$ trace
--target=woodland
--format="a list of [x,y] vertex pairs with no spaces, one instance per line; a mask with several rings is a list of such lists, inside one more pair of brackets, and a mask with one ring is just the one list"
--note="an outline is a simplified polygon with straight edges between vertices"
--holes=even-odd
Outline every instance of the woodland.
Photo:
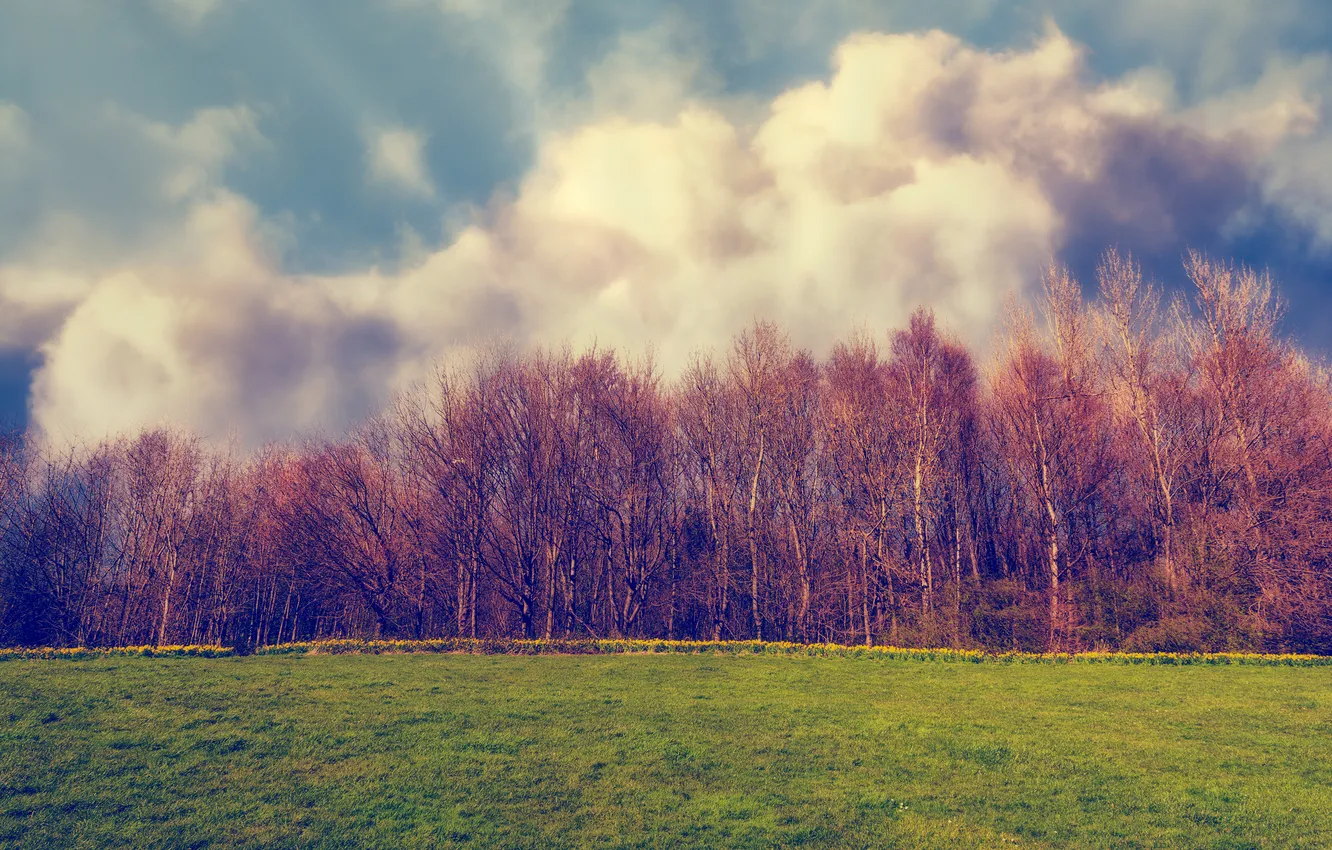
[[16,432],[0,445],[0,646],[223,644],[243,652],[268,644],[338,637],[666,637],[1067,651],[1097,648],[1172,652],[1235,650],[1332,653],[1332,384],[1327,369],[1280,333],[1281,303],[1267,274],[1192,253],[1184,262],[1188,296],[1168,300],[1127,255],[1107,253],[1087,291],[1063,268],[1051,267],[1034,310],[1013,303],[996,339],[981,358],[922,309],[901,329],[848,336],[820,357],[794,346],[785,330],[762,321],[668,376],[651,360],[604,350],[525,350],[497,345],[452,365],[351,433],[240,451],[167,427],[89,444],[59,448]]

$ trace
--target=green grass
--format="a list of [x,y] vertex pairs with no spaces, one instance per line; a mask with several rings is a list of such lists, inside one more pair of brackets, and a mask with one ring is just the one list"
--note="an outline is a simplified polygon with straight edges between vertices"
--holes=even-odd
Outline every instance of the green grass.
[[500,656],[422,655],[34,660],[0,663],[0,846],[31,847],[492,847],[1251,847],[1332,847],[1332,669],[1220,666],[1003,665],[742,655]]

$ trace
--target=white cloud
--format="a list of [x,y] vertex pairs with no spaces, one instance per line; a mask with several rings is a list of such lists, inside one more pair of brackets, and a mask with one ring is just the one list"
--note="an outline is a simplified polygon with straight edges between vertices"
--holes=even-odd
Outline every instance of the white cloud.
[[224,439],[234,425],[250,444],[289,434],[291,430],[348,424],[338,412],[365,410],[365,393],[383,386],[397,355],[393,331],[368,312],[349,316],[335,296],[317,281],[307,285],[279,276],[263,247],[255,208],[243,199],[221,191],[210,200],[197,203],[175,237],[174,258],[96,277],[56,333],[40,348],[45,362],[35,379],[31,403],[33,419],[46,436],[58,441],[80,437],[97,437],[145,425],[182,423],[209,438]]
[[1312,231],[1316,240],[1324,249],[1332,249],[1332,177],[1327,164],[1332,161],[1332,118],[1328,94],[1332,89],[1332,56],[1324,54],[1293,62],[1281,56],[1271,60],[1261,76],[1251,87],[1235,90],[1200,103],[1187,112],[1186,120],[1212,134],[1237,138],[1253,149],[1255,159],[1262,163],[1260,171],[1261,187],[1266,202],[1281,208]]
[[550,55],[550,35],[565,19],[569,11],[570,0],[438,0],[444,12],[472,21],[485,34],[500,67],[505,70],[516,89],[535,99],[545,90],[545,71]]
[[[771,105],[769,117],[751,138],[719,112],[695,104],[664,122],[612,118],[547,138],[514,203],[393,283],[395,315],[423,338],[440,338],[437,327],[469,324],[452,315],[459,300],[483,301],[490,314],[478,325],[551,343],[567,337],[633,347],[655,340],[666,365],[678,365],[694,347],[716,343],[759,313],[784,321],[804,343],[820,349],[861,321],[894,326],[922,302],[975,340],[986,336],[1003,297],[1025,287],[1057,244],[1061,222],[1035,173],[1020,161],[1029,157],[1081,175],[1094,166],[1071,153],[1095,133],[1094,95],[1076,84],[1077,52],[1057,33],[1032,52],[1008,56],[979,53],[940,33],[925,36],[860,37],[842,46],[834,79],[789,91]],[[976,88],[969,102],[956,104],[971,140],[940,139],[928,101],[953,84]]]
[[429,8],[438,11],[452,38],[461,30],[470,45],[481,46],[497,73],[506,83],[518,106],[511,116],[514,134],[537,133],[553,119],[546,113],[553,108],[560,113],[564,105],[561,98],[552,98],[548,83],[548,65],[557,46],[553,35],[566,20],[574,0],[384,0],[390,8]]
[[1214,135],[1238,134],[1258,145],[1265,155],[1289,137],[1308,137],[1317,130],[1322,119],[1322,98],[1332,82],[1332,59],[1325,55],[1306,58],[1297,64],[1278,58],[1270,62],[1262,75],[1252,86],[1227,92],[1199,103],[1188,111],[1188,119],[1195,125]]
[[68,313],[88,293],[88,282],[84,276],[48,267],[12,264],[0,266],[0,349],[34,349],[46,340],[58,328]]
[[[144,251],[157,251],[163,230],[173,227],[182,213],[182,206],[209,193],[223,182],[226,167],[246,153],[265,148],[267,142],[259,130],[254,112],[244,105],[199,109],[180,126],[152,120],[109,104],[82,115],[78,132],[61,137],[38,125],[28,128],[28,152],[10,187],[0,185],[0,216],[16,215],[27,235],[23,243],[0,258],[0,262],[46,264],[87,270],[121,262]],[[96,140],[93,150],[86,148],[89,140]]]
[[8,102],[0,101],[0,153],[7,157],[16,155],[28,146],[28,138],[27,117],[24,111],[16,105]]
[[[1114,4],[1089,4],[1092,20],[1107,41],[1119,47],[1149,47],[1158,62],[1167,62],[1178,67],[1203,97],[1243,85],[1277,51],[1283,38],[1301,29],[1311,17],[1326,13],[1322,0],[1296,0],[1292,2],[1273,2],[1269,0],[1172,0],[1166,4],[1157,0],[1122,0]],[[1063,11],[1056,2],[1046,2],[1052,13]]]
[[429,198],[434,197],[435,189],[424,158],[425,138],[421,133],[398,127],[381,129],[369,133],[367,139],[367,178],[373,183],[411,195]]
[[[182,220],[189,217],[193,205],[210,201],[219,189],[225,166],[242,152],[264,144],[253,112],[245,106],[201,109],[179,127],[149,120],[121,109],[107,107],[91,115],[89,125],[104,138],[99,167],[85,172],[92,178],[83,182],[68,164],[41,145],[36,130],[18,113],[19,138],[29,151],[20,168],[8,176],[0,166],[0,213],[25,213],[29,233],[19,249],[0,259],[0,346],[32,348],[50,337],[71,312],[93,291],[95,279],[109,270],[169,262],[182,269],[203,259],[188,252],[183,241],[176,238]],[[20,191],[4,192],[6,177],[17,182]],[[0,109],[1,132],[6,110]]]
[[138,127],[140,132],[166,156],[172,160],[173,167],[166,170],[161,186],[164,196],[171,201],[186,199],[215,185],[220,177],[220,170],[245,147],[262,144],[265,140],[258,129],[256,115],[249,107],[241,105],[223,108],[205,108],[197,111],[189,122],[177,128],[158,122],[148,122],[131,115],[119,115],[120,119]]
[[[318,276],[290,276],[277,265],[258,210],[224,186],[224,166],[261,136],[244,108],[202,111],[180,127],[126,119],[157,158],[157,169],[143,172],[169,216],[113,261],[71,270],[49,249],[0,266],[0,299],[50,323],[33,397],[33,421],[53,435],[102,433],[170,419],[215,436],[234,426],[252,443],[310,426],[340,427],[373,409],[435,358],[458,354],[497,334],[532,343],[591,342],[634,350],[653,342],[667,369],[682,364],[694,348],[718,344],[758,315],[785,323],[799,343],[821,351],[854,326],[892,327],[923,304],[974,343],[987,339],[1006,297],[1027,293],[1043,264],[1066,243],[1108,224],[1162,240],[1198,221],[1219,225],[1239,217],[1255,180],[1266,179],[1273,199],[1286,204],[1303,173],[1261,165],[1286,150],[1302,149],[1309,165],[1326,137],[1312,104],[1309,71],[1293,89],[1279,72],[1252,93],[1180,112],[1169,77],[1143,72],[1104,85],[1089,82],[1080,46],[1052,28],[1030,49],[990,53],[944,33],[852,35],[837,49],[830,78],[790,88],[765,105],[751,125],[732,109],[668,81],[695,63],[666,49],[670,33],[650,32],[624,40],[589,76],[592,98],[580,122],[553,122],[537,140],[535,162],[511,198],[496,201],[439,246],[400,226],[406,266]],[[417,198],[434,196],[420,132],[383,126],[367,136],[367,178]],[[53,219],[43,240],[74,250],[92,224],[76,215]],[[1274,131],[1269,92],[1291,92]],[[55,280],[63,296],[20,301]],[[1332,191],[1307,188],[1310,208]]]
[[669,18],[647,29],[622,33],[613,48],[598,62],[589,69],[587,75],[589,103],[572,105],[582,106],[591,113],[581,116],[585,121],[612,115],[635,121],[670,121],[688,101],[719,90],[721,84],[707,75],[704,57],[698,51],[703,40],[678,18]]
[[223,4],[223,0],[154,0],[156,6],[161,12],[185,27],[192,29],[196,29]]

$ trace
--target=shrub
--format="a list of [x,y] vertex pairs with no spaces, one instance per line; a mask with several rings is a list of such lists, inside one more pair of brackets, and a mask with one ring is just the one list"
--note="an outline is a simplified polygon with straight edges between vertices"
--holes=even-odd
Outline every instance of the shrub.
[[1207,626],[1204,622],[1191,618],[1175,615],[1141,627],[1134,631],[1124,643],[1123,648],[1126,652],[1137,653],[1159,653],[1202,652],[1208,648],[1207,635]]

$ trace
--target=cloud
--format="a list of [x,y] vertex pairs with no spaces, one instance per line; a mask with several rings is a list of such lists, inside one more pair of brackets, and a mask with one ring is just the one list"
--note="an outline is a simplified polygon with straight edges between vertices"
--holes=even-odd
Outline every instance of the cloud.
[[180,216],[181,207],[223,181],[225,169],[241,154],[263,149],[267,142],[259,131],[255,112],[243,105],[197,109],[180,125],[151,120],[117,105],[104,104],[79,117],[77,124],[58,118],[20,121],[20,131],[28,140],[22,168],[0,176],[6,182],[0,195],[0,220],[9,219],[12,226],[0,234],[0,258],[34,262],[99,266],[134,253],[150,242],[155,250],[155,235]]
[[370,133],[367,142],[367,178],[372,182],[400,192],[425,198],[434,197],[435,190],[424,159],[425,138],[421,133],[401,128],[387,128]]
[[[1170,66],[1201,99],[1243,85],[1262,70],[1264,64],[1286,46],[1312,36],[1315,43],[1331,34],[1325,6],[1318,0],[1290,0],[1276,4],[1267,0],[1228,0],[1222,4],[1207,0],[1173,0],[1169,4],[1150,0],[1124,0],[1115,4],[1086,4],[1082,11],[1089,29],[1094,28],[1107,42],[1106,47],[1149,54],[1156,63]],[[1065,11],[1053,0],[1044,4],[1051,15]]]
[[147,265],[99,277],[42,350],[43,362],[32,390],[32,419],[50,439],[95,438],[146,425],[181,423],[212,439],[224,439],[234,430],[250,445],[290,434],[293,429],[340,428],[382,399],[380,388],[403,356],[395,327],[367,311],[350,315],[331,293],[316,285],[304,286],[279,277],[257,236],[256,210],[244,200],[221,191],[211,200],[196,204],[178,235],[180,264]]
[[[681,21],[620,33],[584,71],[585,95],[534,121],[533,162],[519,181],[466,214],[442,243],[404,219],[392,224],[403,253],[396,263],[312,274],[284,270],[281,248],[295,238],[276,217],[231,187],[227,174],[244,153],[266,149],[256,111],[244,105],[197,111],[178,124],[149,120],[122,108],[97,113],[123,179],[93,171],[60,186],[21,249],[0,262],[0,304],[22,320],[0,321],[0,334],[43,353],[32,394],[32,420],[50,436],[95,435],[171,419],[216,437],[235,428],[249,445],[311,427],[339,429],[376,409],[438,358],[459,357],[497,335],[528,344],[596,342],[635,351],[650,343],[670,371],[760,316],[784,323],[798,343],[821,352],[854,327],[894,328],[922,304],[974,344],[988,340],[1006,298],[1028,294],[1046,260],[1097,253],[1109,243],[1176,256],[1191,240],[1244,231],[1256,212],[1273,209],[1316,228],[1332,188],[1318,181],[1317,164],[1328,137],[1318,98],[1324,66],[1275,64],[1255,86],[1182,107],[1170,76],[1148,68],[1102,82],[1089,72],[1087,50],[1053,26],[1024,49],[986,50],[942,31],[854,34],[841,41],[823,78],[792,84],[761,103],[725,92]],[[437,195],[425,157],[427,132],[382,122],[365,137],[365,177],[408,200]],[[476,26],[504,27],[483,8],[450,4],[447,14]],[[117,222],[104,201],[117,198],[135,210],[132,226]],[[542,58],[536,35],[503,35]],[[39,143],[43,127],[26,121],[24,135]]]
[[[1108,227],[1141,239],[1188,230],[1199,217],[1219,227],[1250,199],[1242,149],[1191,128],[1166,111],[1149,79],[1102,86],[1086,83],[1081,49],[1054,28],[1028,51],[995,53],[975,49],[945,33],[852,36],[837,49],[832,78],[789,89],[774,100],[752,134],[706,104],[688,103],[666,121],[611,116],[544,138],[535,165],[512,202],[388,286],[404,327],[430,337],[437,325],[480,327],[548,343],[567,338],[633,347],[652,339],[667,366],[678,365],[695,348],[723,339],[757,314],[791,326],[798,341],[820,350],[858,323],[895,326],[918,304],[930,305],[973,342],[986,339],[1006,296],[1025,293],[1051,255],[1068,242],[1104,237]],[[461,292],[487,295],[485,319],[471,323],[439,315]]]
[[699,37],[685,21],[677,17],[659,22],[648,28],[620,33],[611,50],[586,72],[587,97],[568,106],[573,112],[563,123],[567,128],[568,118],[580,119],[584,122],[611,115],[634,121],[671,120],[687,102],[707,94],[716,95],[719,82],[706,72],[704,57],[698,51]]
[[154,0],[155,4],[159,10],[177,22],[190,29],[197,29],[205,20],[222,6],[224,0]]
[[206,191],[219,177],[219,170],[236,155],[244,145],[264,142],[258,129],[255,113],[244,105],[226,108],[207,108],[197,111],[190,121],[178,128],[157,122],[141,122],[132,116],[115,116],[127,123],[135,125],[151,144],[174,161],[161,186],[162,195],[169,201],[187,199],[201,191]]
[[121,109],[102,110],[96,118],[112,140],[104,164],[136,190],[120,194],[133,227],[117,229],[95,202],[107,187],[69,185],[69,211],[52,203],[21,253],[0,264],[0,344],[39,351],[42,361],[31,386],[30,411],[33,424],[51,440],[94,438],[150,424],[180,423],[218,440],[235,430],[250,446],[301,429],[346,426],[343,414],[361,416],[383,398],[382,388],[402,359],[396,327],[368,312],[349,313],[336,293],[280,273],[278,259],[285,234],[246,200],[223,186],[224,168],[242,152],[264,146],[253,111],[241,106],[201,109],[179,126],[148,120]]
[[553,101],[550,80],[550,64],[558,42],[556,36],[566,25],[574,0],[386,0],[389,7],[396,9],[430,9],[441,13],[443,28],[455,39],[460,33],[467,44],[482,45],[492,68],[506,80],[510,94],[521,107],[513,111],[511,132],[515,134],[536,133],[549,120],[546,114]]
[[1249,147],[1252,156],[1261,162],[1260,189],[1266,202],[1285,209],[1295,221],[1310,229],[1321,249],[1332,250],[1332,176],[1326,167],[1332,156],[1332,116],[1327,115],[1327,93],[1332,91],[1332,56],[1324,54],[1293,61],[1279,56],[1272,59],[1254,85],[1229,92],[1201,102],[1189,110],[1186,120],[1210,134],[1230,137]]
[[27,117],[23,110],[14,104],[0,101],[0,150],[7,158],[21,153],[28,146]]
[[102,140],[98,158],[72,156],[71,141],[54,134],[48,145],[42,127],[21,119],[17,125],[28,140],[20,168],[7,173],[0,166],[0,220],[13,222],[6,236],[15,240],[7,254],[0,254],[0,347],[32,348],[53,334],[70,311],[91,292],[93,278],[109,269],[170,261],[182,268],[196,260],[175,237],[181,219],[193,205],[211,197],[220,186],[226,166],[243,151],[261,148],[265,142],[252,111],[244,106],[200,109],[180,126],[151,121],[120,108],[107,106],[93,112],[85,127]]
[[[16,105],[0,100],[0,189],[4,188],[5,184],[13,182],[23,174],[29,157],[31,144],[28,118],[25,112]],[[0,224],[5,218],[0,214]]]

